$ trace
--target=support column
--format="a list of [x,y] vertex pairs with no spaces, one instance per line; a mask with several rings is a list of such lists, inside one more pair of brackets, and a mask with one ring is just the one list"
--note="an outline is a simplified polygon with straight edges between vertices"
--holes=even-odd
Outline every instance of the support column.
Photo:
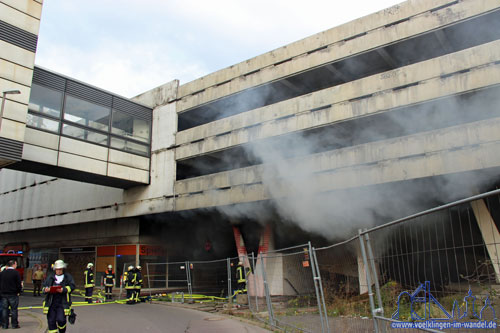
[[135,266],[137,267],[140,263],[140,244],[136,244],[136,251]]
[[[268,250],[274,248],[274,243],[272,237],[272,230],[270,225],[266,225],[266,226],[262,233],[259,246],[256,263],[253,273],[249,274],[247,280],[247,288],[249,296],[264,296],[264,290],[262,276],[262,272],[259,271],[261,266],[260,261],[263,258],[258,254],[262,253],[266,254]],[[251,266],[248,259],[246,247],[240,230],[237,226],[233,226],[233,232],[236,244],[239,260],[242,261],[245,268],[249,270]],[[264,268],[265,266],[265,259],[264,261]]]
[[475,216],[485,244],[491,261],[495,272],[496,282],[500,284],[500,262],[499,258],[500,254],[500,234],[490,213],[483,199],[474,201],[470,203],[473,210]]
[[248,264],[246,247],[239,228],[237,226],[233,226],[233,232],[236,244],[237,251],[239,260],[244,263],[244,265],[246,268]]

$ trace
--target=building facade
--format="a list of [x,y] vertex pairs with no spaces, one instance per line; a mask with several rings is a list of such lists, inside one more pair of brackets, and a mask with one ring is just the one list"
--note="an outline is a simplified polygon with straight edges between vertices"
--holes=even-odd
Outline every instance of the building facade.
[[0,167],[21,161],[24,141],[26,118],[35,58],[42,6],[42,1],[21,1],[9,0],[0,2],[0,82],[2,97],[2,105],[0,113]]
[[[161,247],[160,258],[220,258],[237,255],[231,226],[238,225],[249,248],[258,244],[263,225],[272,225],[276,247],[308,239],[337,240],[352,236],[358,228],[376,225],[443,203],[495,188],[499,184],[500,74],[500,2],[492,0],[411,0],[306,38],[184,84],[173,81],[128,100],[40,68],[34,70],[31,99],[23,104],[25,134],[18,139],[25,144],[20,158],[0,171],[0,244],[27,242],[36,254],[39,249],[53,250],[64,236],[64,252],[89,246],[85,259],[99,258],[99,250],[118,264],[118,247],[127,245]],[[48,92],[58,91],[64,106],[53,115],[36,108],[36,98],[46,100]],[[88,123],[77,123],[67,103],[69,97],[91,105],[93,117],[79,117]],[[54,91],[55,79],[65,82]],[[136,250],[135,262],[145,261]],[[52,130],[40,126],[45,122]]]

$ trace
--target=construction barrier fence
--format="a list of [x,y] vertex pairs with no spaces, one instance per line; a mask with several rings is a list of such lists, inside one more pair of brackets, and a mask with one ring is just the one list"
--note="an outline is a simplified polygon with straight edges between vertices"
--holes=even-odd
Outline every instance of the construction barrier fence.
[[[496,190],[428,210],[369,229],[360,230],[350,239],[322,248],[315,248],[309,243],[289,248],[212,261],[193,261],[146,264],[147,285],[152,293],[157,289],[168,290],[170,301],[184,301],[209,300],[222,303],[236,303],[251,310],[253,317],[266,323],[271,327],[290,332],[406,332],[418,331],[439,332],[470,332],[471,325],[490,325],[493,332],[500,311],[500,236],[497,223],[500,219],[500,190]],[[241,260],[245,268],[246,284],[243,289],[237,284],[236,267]]]

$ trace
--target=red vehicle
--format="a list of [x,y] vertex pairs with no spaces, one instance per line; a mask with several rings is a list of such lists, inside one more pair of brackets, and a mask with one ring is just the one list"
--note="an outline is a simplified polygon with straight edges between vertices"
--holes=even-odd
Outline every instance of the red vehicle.
[[24,262],[23,253],[16,252],[12,250],[10,250],[6,253],[0,253],[0,264],[1,266],[5,266],[8,262],[10,260],[16,260],[17,262],[17,268],[16,270],[20,272],[21,277],[21,281],[24,281]]

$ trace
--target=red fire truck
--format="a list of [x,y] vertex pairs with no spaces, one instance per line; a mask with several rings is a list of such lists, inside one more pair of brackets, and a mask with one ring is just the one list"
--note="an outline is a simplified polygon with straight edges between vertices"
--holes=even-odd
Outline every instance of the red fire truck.
[[0,265],[5,266],[9,260],[17,260],[17,269],[21,276],[21,280],[24,281],[24,277],[25,267],[27,267],[27,258],[23,255],[29,251],[29,247],[27,243],[9,243],[4,246],[3,251],[0,250]]
[[17,253],[11,250],[7,252],[9,253],[0,253],[0,264],[1,266],[5,266],[7,264],[9,260],[16,260],[17,262],[17,271],[19,271],[21,278],[22,282],[24,279],[24,260],[22,250],[21,253]]

